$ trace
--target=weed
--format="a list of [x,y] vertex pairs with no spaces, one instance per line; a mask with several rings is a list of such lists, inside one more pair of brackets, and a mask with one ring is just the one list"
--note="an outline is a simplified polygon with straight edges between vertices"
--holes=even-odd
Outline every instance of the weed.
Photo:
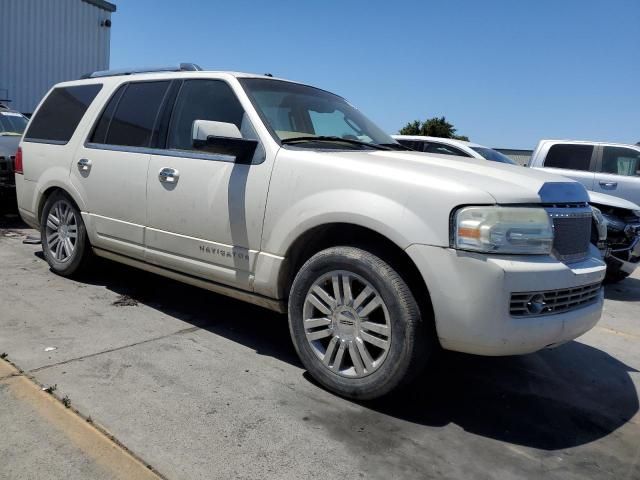
[[6,359],[8,355],[8,354],[4,352],[0,354],[0,358],[2,359]]
[[71,401],[68,395],[65,395],[62,399],[62,401],[63,405],[67,408],[69,408],[71,404]]
[[56,384],[49,386],[43,389],[46,392],[50,394],[52,394],[57,388],[57,384]]

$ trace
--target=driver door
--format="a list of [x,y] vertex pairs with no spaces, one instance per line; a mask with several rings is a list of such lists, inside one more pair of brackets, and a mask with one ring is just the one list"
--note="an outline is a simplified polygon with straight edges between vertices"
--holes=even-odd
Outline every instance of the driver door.
[[252,162],[245,164],[236,163],[233,156],[195,148],[193,141],[194,120],[205,120],[235,124],[245,138],[259,140],[232,88],[224,80],[204,79],[189,79],[182,83],[169,118],[164,148],[152,152],[147,180],[147,226],[145,234],[146,256],[147,261],[191,275],[245,289],[251,288],[255,257],[260,247],[262,228],[271,164],[265,161],[264,149],[259,143]]

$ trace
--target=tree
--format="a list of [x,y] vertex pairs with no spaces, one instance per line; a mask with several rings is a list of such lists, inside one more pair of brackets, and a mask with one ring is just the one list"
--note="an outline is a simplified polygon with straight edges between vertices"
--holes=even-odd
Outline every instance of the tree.
[[451,123],[447,122],[445,116],[427,119],[423,122],[417,120],[410,122],[398,132],[402,135],[414,135],[429,136],[462,140],[468,141],[469,137],[462,135],[456,135],[456,129]]

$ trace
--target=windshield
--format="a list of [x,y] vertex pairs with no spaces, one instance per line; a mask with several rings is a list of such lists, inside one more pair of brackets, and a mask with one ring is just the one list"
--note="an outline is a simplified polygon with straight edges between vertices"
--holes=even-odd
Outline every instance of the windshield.
[[469,147],[478,153],[484,158],[491,161],[516,165],[517,163],[508,157],[501,153],[495,150],[489,148],[479,147]]
[[341,97],[316,88],[278,80],[247,78],[239,80],[258,111],[272,132],[281,142],[294,144],[298,147],[313,148],[330,148],[357,149],[380,146],[400,146],[390,137]]
[[20,114],[16,112],[8,112],[0,111],[0,135],[21,135],[24,131],[28,122],[27,118]]

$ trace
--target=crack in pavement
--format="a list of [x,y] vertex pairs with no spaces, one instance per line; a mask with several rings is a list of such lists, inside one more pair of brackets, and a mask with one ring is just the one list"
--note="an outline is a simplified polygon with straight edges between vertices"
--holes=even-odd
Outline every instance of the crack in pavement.
[[20,407],[35,419],[37,424],[51,435],[55,432],[61,434],[32,440],[37,441],[40,448],[48,451],[53,450],[57,452],[63,445],[70,444],[85,460],[85,467],[91,469],[93,473],[108,472],[109,477],[126,480],[155,480],[167,478],[102,427],[95,424],[75,409],[70,407],[50,392],[46,392],[38,382],[23,372],[19,371],[5,359],[0,361],[0,384],[3,388],[4,400]]
[[117,351],[160,340],[176,335],[180,335],[200,330],[202,328],[194,326],[183,329],[167,334],[140,341],[125,345],[81,356],[42,366],[29,370],[28,373],[36,373],[46,369],[66,364],[77,361],[82,360]]

